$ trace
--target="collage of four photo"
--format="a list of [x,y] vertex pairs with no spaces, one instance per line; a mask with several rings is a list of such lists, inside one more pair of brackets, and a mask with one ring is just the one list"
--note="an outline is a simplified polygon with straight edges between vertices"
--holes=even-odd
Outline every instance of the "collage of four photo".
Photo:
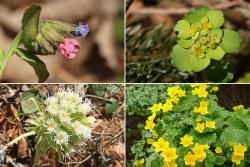
[[250,167],[250,30],[250,0],[49,0],[0,0],[0,167],[198,167]]

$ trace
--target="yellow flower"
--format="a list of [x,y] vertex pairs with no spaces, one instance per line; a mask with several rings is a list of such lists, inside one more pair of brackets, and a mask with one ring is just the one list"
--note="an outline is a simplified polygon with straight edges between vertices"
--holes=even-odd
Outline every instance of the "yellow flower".
[[199,162],[203,162],[204,161],[206,157],[206,153],[204,154],[203,154],[198,158],[197,156],[197,161]]
[[153,121],[151,120],[146,120],[145,130],[149,130],[152,131],[155,125]]
[[161,154],[161,155],[164,159],[165,160],[169,162],[173,160],[177,159],[178,155],[177,157],[176,150],[176,148],[165,147]]
[[206,121],[206,127],[210,128],[214,128],[213,129],[217,126],[216,125],[215,121]]
[[196,143],[192,150],[195,156],[198,158],[206,157],[206,152],[204,151],[205,147],[206,146],[198,143]]
[[244,158],[244,154],[247,150],[247,146],[243,144],[236,144],[234,145],[233,146],[234,151],[233,154],[236,155],[243,156]]
[[244,156],[237,155],[233,154],[232,157],[232,162],[236,163],[238,166],[244,158]]
[[156,115],[156,113],[154,111],[151,116],[148,117],[148,121],[149,120],[153,121],[155,119]]
[[209,94],[208,93],[206,89],[207,89],[207,84],[199,84],[199,86],[198,87],[194,87],[193,91],[192,89],[192,94],[195,95],[199,96],[200,97],[205,97]]
[[160,152],[169,147],[169,143],[166,141],[161,137],[160,137],[157,142],[154,142],[153,145],[155,148],[155,152]]
[[212,88],[211,91],[216,92],[220,89],[216,86]]
[[220,153],[222,153],[222,148],[220,147],[216,147],[215,152],[219,154]]
[[179,97],[175,96],[174,96],[170,98],[170,102],[171,101],[176,104],[179,102]]
[[192,166],[195,166],[195,162],[197,158],[196,156],[189,151],[184,157],[185,165],[190,166],[188,165]]
[[199,132],[200,133],[202,133],[204,131],[205,127],[205,123],[197,123],[197,126],[196,124],[195,130]]
[[192,88],[197,87],[201,84],[191,84],[191,86]]
[[208,102],[204,100],[203,99],[200,103],[200,106],[199,107],[195,107],[193,111],[193,112],[203,114],[201,115],[205,115],[209,113],[208,110]]
[[147,140],[148,145],[149,144],[153,144],[153,139],[149,138]]
[[134,164],[136,165],[134,166],[142,166],[144,163],[145,161],[143,157],[142,159],[138,160],[136,160]]
[[157,112],[160,111],[162,107],[162,103],[158,103],[160,104],[153,104],[153,106],[149,109],[153,112]]
[[181,138],[181,140],[180,144],[184,145],[183,146],[183,147],[187,147],[191,145],[192,143],[193,145],[193,140],[192,142],[193,138],[194,137],[187,135],[185,135],[185,136]]
[[172,102],[170,100],[166,100],[166,102],[167,103],[163,104],[162,108],[163,112],[167,112],[172,110],[173,106]]
[[180,88],[180,86],[172,86],[174,87],[169,87],[167,90],[167,95],[171,97],[172,97],[178,94],[178,92]]
[[242,109],[244,109],[244,106],[242,105],[237,105],[239,106],[234,106],[233,109],[235,111]]
[[164,162],[163,167],[177,167],[177,162],[176,164],[175,160],[173,160],[169,162],[165,160],[164,159],[163,164]]
[[186,93],[183,89],[182,90],[180,86],[172,86],[174,87],[169,87],[167,90],[167,95],[171,97],[171,98],[175,96],[178,97],[182,97],[186,95]]

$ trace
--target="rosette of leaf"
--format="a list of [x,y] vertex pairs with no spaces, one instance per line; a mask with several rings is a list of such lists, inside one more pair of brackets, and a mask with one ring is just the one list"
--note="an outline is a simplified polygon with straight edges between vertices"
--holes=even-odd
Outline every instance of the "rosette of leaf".
[[71,24],[56,21],[40,20],[41,7],[37,5],[33,5],[25,11],[22,21],[22,41],[26,49],[31,52],[35,54],[45,55],[54,54],[57,49],[58,43],[63,42],[64,39],[71,36],[71,33],[75,31],[75,26]]
[[37,140],[35,148],[36,153],[35,156],[35,163],[37,164],[41,155],[45,154],[49,150],[54,149],[58,154],[59,158],[66,154],[66,155],[74,151],[74,148],[78,145],[84,140],[91,139],[91,133],[93,124],[94,126],[95,118],[92,116],[87,115],[93,110],[93,105],[90,100],[85,98],[79,94],[74,92],[70,90],[64,90],[57,93],[53,96],[47,97],[43,104],[41,105],[40,110],[32,120],[30,119],[26,121],[33,125],[30,129],[36,132],[36,140]]
[[174,28],[177,35],[177,44],[173,48],[171,55],[171,61],[174,66],[180,71],[191,71],[198,72],[206,68],[210,63],[211,59],[218,61],[222,59],[226,53],[233,53],[237,52],[240,46],[242,40],[238,32],[227,29],[222,28],[224,23],[224,19],[223,12],[219,10],[211,10],[206,7],[200,7],[194,9],[187,14],[182,20],[178,21]]

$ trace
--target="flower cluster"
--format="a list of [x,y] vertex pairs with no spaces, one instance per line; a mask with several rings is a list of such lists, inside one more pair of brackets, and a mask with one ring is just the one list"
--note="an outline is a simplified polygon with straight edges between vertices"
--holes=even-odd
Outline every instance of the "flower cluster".
[[176,162],[175,161],[177,158],[178,157],[176,152],[176,148],[173,148],[169,146],[170,144],[161,137],[157,141],[152,144],[154,148],[155,152],[160,153],[160,154],[163,159],[164,164],[167,164],[163,166],[168,166],[173,167],[177,166]]
[[206,144],[204,146],[203,144],[195,143],[194,148],[193,146],[192,151],[189,151],[184,157],[185,165],[190,166],[195,166],[196,162],[196,161],[201,163],[202,162],[205,160],[206,156],[206,151],[211,147]]
[[43,133],[49,135],[50,139],[52,145],[58,149],[62,150],[65,154],[68,152],[69,147],[73,147],[77,145],[81,140],[91,139],[91,128],[95,122],[95,117],[87,115],[93,110],[93,105],[89,99],[86,99],[82,93],[77,93],[69,89],[65,90],[58,91],[55,95],[47,97],[45,101],[45,110],[43,113],[42,117],[38,118],[41,120],[41,126],[39,130]]
[[147,118],[145,129],[148,130],[152,131],[154,127],[154,119],[156,118],[157,114],[157,112],[163,111],[164,112],[168,112],[172,111],[174,104],[176,104],[178,103],[180,98],[185,96],[186,94],[186,92],[179,86],[175,86],[173,87],[169,87],[167,90],[167,94],[169,97],[165,102],[164,104],[160,103],[156,104],[153,104],[153,105],[150,109],[152,113],[152,115]]
[[137,160],[134,162],[135,166],[142,166],[144,164],[145,160],[143,158],[139,160]]
[[243,105],[236,105],[238,106],[234,106],[233,109],[235,111],[237,111],[245,108],[244,107]]
[[232,162],[236,163],[238,166],[244,158],[244,155],[247,150],[247,146],[244,144],[234,144],[233,147]]
[[26,49],[31,52],[35,54],[47,55],[51,54],[55,54],[58,49],[59,51],[65,59],[73,59],[76,55],[80,48],[80,45],[78,41],[72,38],[73,36],[78,37],[84,37],[88,34],[89,30],[88,25],[78,24],[80,25],[74,25],[58,21],[44,20],[40,20],[41,7],[37,5],[33,5],[27,9],[24,14],[22,22],[23,23],[22,27],[23,35],[22,40]]
[[196,8],[188,13],[182,20],[178,21],[174,28],[177,35],[177,45],[175,45],[171,54],[172,60],[173,65],[177,67],[181,71],[192,71],[197,72],[202,70],[206,68],[210,63],[210,59],[221,60],[226,53],[233,53],[237,51],[240,47],[241,39],[240,35],[236,32],[228,29],[221,29],[224,23],[224,19],[223,12],[219,10],[211,10],[205,7],[199,7],[201,8]]

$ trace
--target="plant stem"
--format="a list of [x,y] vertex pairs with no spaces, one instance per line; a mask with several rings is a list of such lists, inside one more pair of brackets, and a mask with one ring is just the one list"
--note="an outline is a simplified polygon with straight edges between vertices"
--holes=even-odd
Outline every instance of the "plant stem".
[[2,77],[3,72],[7,64],[10,59],[14,54],[16,49],[17,49],[20,44],[22,36],[22,31],[20,31],[17,35],[14,40],[11,44],[9,49],[8,49],[7,53],[3,58],[0,63],[1,67],[0,65],[0,77]]
[[6,144],[6,146],[10,146],[22,139],[29,136],[35,135],[37,133],[35,131],[32,131],[25,133],[12,140],[12,141]]

